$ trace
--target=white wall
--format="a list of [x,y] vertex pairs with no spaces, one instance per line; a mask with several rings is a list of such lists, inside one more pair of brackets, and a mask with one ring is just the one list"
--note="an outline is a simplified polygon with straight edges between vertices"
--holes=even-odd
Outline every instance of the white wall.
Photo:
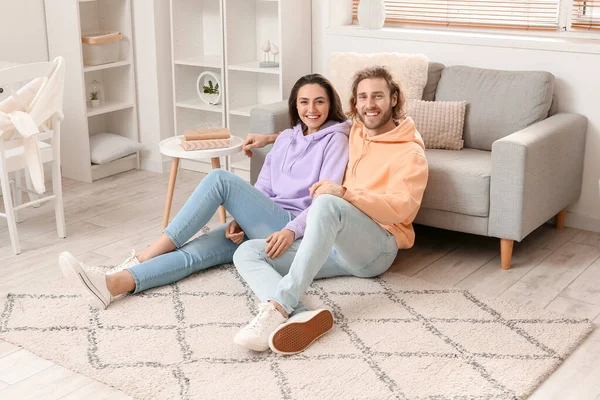
[[169,2],[162,0],[132,0],[133,9],[137,96],[140,142],[145,146],[141,153],[141,168],[157,172],[163,172],[163,158],[159,150],[159,141],[173,135],[173,115],[170,52]]
[[7,61],[20,63],[24,63],[48,60],[44,4],[44,0],[0,0],[0,61]]
[[600,109],[597,104],[600,93],[600,80],[598,76],[600,69],[600,33],[597,41],[575,42],[569,47],[552,44],[542,44],[542,48],[558,48],[554,50],[534,50],[502,39],[476,40],[458,40],[443,34],[432,37],[416,34],[409,35],[411,40],[406,40],[402,36],[389,34],[390,38],[358,37],[326,31],[328,23],[328,2],[320,0],[313,0],[313,71],[327,75],[327,55],[331,52],[355,52],[360,53],[383,52],[422,53],[432,60],[449,65],[465,65],[486,68],[514,70],[544,70],[553,73],[557,79],[555,91],[559,99],[559,111],[581,113],[589,118],[584,165],[583,185],[580,199],[569,207],[566,222],[568,226],[576,227],[600,232],[600,200],[598,184],[600,177]]

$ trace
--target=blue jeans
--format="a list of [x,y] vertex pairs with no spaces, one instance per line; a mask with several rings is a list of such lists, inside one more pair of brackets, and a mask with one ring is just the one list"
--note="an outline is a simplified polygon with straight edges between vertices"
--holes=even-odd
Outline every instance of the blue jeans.
[[237,176],[225,170],[219,169],[213,171],[205,178],[199,184],[178,214],[163,232],[176,245],[177,249],[127,269],[133,276],[136,288],[134,293],[175,282],[196,272],[219,264],[232,262],[234,252],[240,246],[225,237],[226,223],[187,243],[208,222],[222,204],[239,224],[248,239],[264,239],[274,232],[283,229],[295,216],[274,203],[261,192]]
[[234,255],[234,263],[238,271],[262,302],[273,300],[280,304],[290,315],[307,309],[300,299],[314,279],[348,275],[360,277],[374,277],[386,271],[395,259],[398,249],[395,238],[372,219],[348,202],[333,195],[321,195],[313,203],[309,211],[304,237],[294,243],[283,255],[276,259],[270,259],[265,252],[266,241],[261,239],[250,240],[241,244]]

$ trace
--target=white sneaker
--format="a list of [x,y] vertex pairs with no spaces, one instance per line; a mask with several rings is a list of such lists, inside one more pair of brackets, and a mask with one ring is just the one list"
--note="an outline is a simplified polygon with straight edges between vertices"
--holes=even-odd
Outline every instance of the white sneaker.
[[289,318],[287,322],[277,327],[272,333],[269,338],[269,346],[273,352],[288,355],[299,353],[309,347],[315,341],[333,328],[333,316],[329,310],[325,309],[317,309],[319,310],[301,312]]
[[234,343],[249,349],[256,351],[264,351],[269,349],[269,337],[276,328],[287,320],[271,303],[261,303],[259,306],[259,312],[252,321],[238,332],[234,338]]
[[136,256],[136,254],[135,250],[131,250],[130,256],[125,260],[118,266],[111,269],[106,272],[106,275],[111,275],[129,268],[135,265],[140,264],[140,262]]
[[72,285],[79,287],[89,300],[89,304],[98,309],[106,309],[113,299],[113,297],[107,287],[106,279],[105,275],[91,271],[87,266],[79,261],[69,252],[62,252],[59,257],[59,265],[64,275]]

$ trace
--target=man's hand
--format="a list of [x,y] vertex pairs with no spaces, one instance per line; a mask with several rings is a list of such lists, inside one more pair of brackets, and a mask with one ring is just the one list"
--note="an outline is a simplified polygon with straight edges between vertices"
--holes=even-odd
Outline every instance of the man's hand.
[[347,190],[342,186],[333,182],[328,179],[324,179],[314,184],[309,188],[310,196],[316,199],[319,195],[326,194],[330,194],[342,198]]
[[230,240],[236,244],[238,244],[242,243],[244,237],[244,233],[238,223],[234,220],[230,222],[230,223],[227,227],[227,228],[225,232],[225,237]]
[[270,144],[274,143],[278,135],[279,134],[255,134],[249,133],[243,144],[243,151],[247,157],[252,157],[252,149],[257,148],[262,148]]
[[295,233],[288,229],[283,229],[270,235],[266,240],[268,244],[265,250],[269,258],[274,259],[278,257],[284,253],[291,245],[294,241],[295,237]]

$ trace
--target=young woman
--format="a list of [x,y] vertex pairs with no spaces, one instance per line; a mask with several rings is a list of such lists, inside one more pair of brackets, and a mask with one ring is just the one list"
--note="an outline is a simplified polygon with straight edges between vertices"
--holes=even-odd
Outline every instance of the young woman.
[[[288,101],[291,126],[280,135],[268,155],[254,187],[238,177],[224,170],[215,170],[202,180],[181,210],[156,241],[136,256],[132,256],[121,265],[122,270],[111,275],[97,274],[66,251],[59,256],[59,264],[64,275],[88,296],[92,305],[104,310],[117,295],[128,292],[138,293],[151,288],[172,283],[203,269],[232,261],[234,252],[245,239],[267,239],[266,251],[269,257],[276,258],[285,252],[293,242],[303,236],[306,223],[307,212],[312,200],[308,192],[312,184],[326,178],[341,183],[348,159],[348,137],[351,124],[343,112],[339,97],[328,80],[316,73],[300,78],[293,87]],[[221,204],[225,207],[234,220],[188,242],[212,217]]]

